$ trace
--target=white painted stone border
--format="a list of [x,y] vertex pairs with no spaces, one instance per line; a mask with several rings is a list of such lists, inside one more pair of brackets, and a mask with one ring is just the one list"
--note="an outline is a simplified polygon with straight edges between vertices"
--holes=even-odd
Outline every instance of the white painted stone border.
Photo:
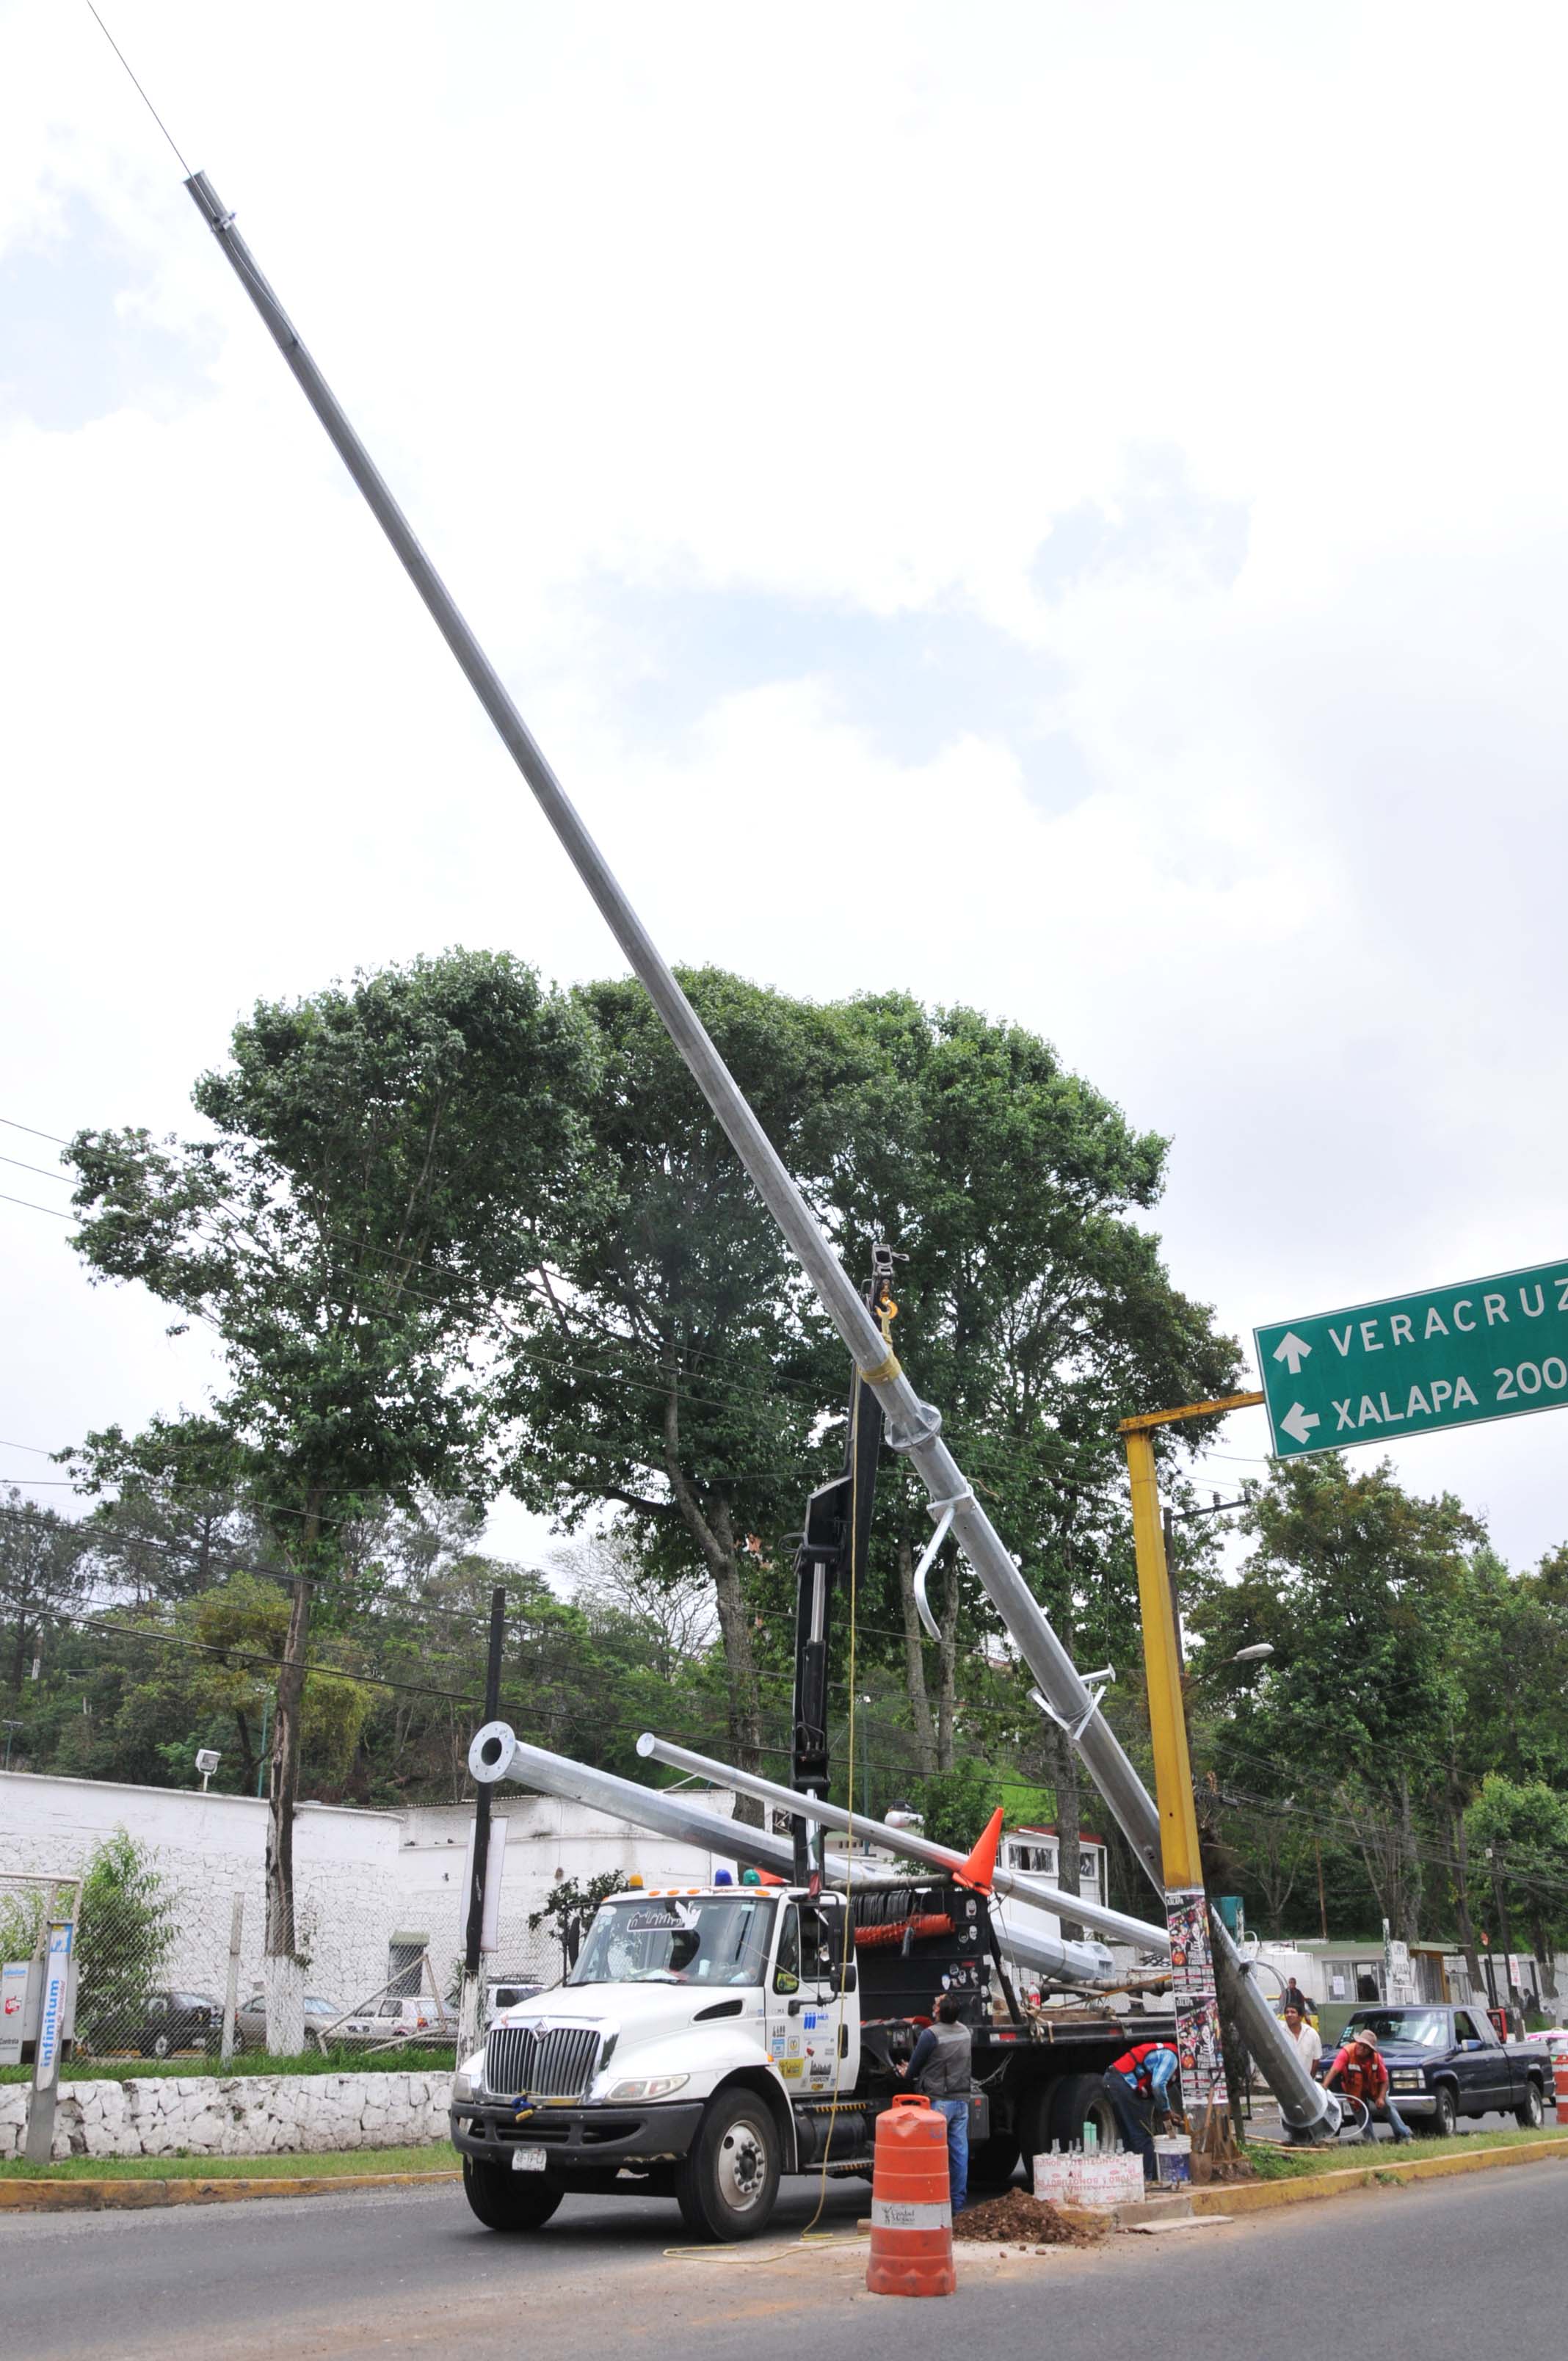
[[[447,2136],[451,2073],[402,2071],[323,2074],[317,2076],[148,2076],[60,2083],[52,2157],[235,2156],[325,2152],[419,2145]],[[25,2130],[27,2088],[0,2084],[0,2159],[20,2157]]]

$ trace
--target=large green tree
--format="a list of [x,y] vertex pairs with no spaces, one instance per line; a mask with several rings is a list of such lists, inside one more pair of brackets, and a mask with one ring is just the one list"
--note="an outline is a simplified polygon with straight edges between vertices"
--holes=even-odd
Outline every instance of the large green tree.
[[[1425,1499],[1404,1490],[1387,1462],[1353,1469],[1341,1455],[1328,1453],[1273,1465],[1268,1483],[1255,1492],[1242,1521],[1255,1545],[1238,1580],[1214,1579],[1194,1611],[1194,1627],[1203,1643],[1195,1679],[1221,1780],[1243,1786],[1255,1803],[1338,1824],[1352,1837],[1377,1905],[1399,1938],[1417,1939],[1432,1847],[1430,1805],[1446,1792],[1453,1732],[1464,1711],[1463,1675],[1483,1531],[1450,1494]],[[1266,1641],[1275,1651],[1263,1668],[1234,1661],[1238,1650]]]
[[302,1707],[313,1600],[330,1601],[344,1575],[345,1534],[368,1506],[486,1487],[488,1422],[482,1358],[497,1339],[499,1312],[538,1254],[535,1233],[560,1229],[564,1199],[582,1185],[582,1105],[593,1093],[593,1045],[579,1012],[514,960],[455,951],[338,985],[298,1002],[262,1005],[235,1030],[228,1065],[202,1076],[192,1095],[206,1136],[158,1142],[142,1130],[81,1134],[73,1143],[80,1250],[97,1278],[136,1281],[216,1334],[223,1354],[223,1388],[201,1416],[156,1421],[140,1438],[95,1437],[83,1462],[90,1480],[130,1489],[148,1482],[239,1488],[290,1576],[290,1612],[279,1672],[269,1793],[267,1966],[269,2041],[286,2051],[302,2046],[302,1976],[296,1955],[291,1860]]

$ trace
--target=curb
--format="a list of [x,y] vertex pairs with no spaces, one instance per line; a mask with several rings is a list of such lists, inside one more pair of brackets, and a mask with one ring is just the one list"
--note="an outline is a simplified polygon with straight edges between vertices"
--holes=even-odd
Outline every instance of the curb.
[[0,2180],[0,2213],[53,2213],[132,2210],[188,2204],[217,2203],[258,2198],[318,2196],[336,2191],[415,2187],[459,2180],[460,2172],[449,2169],[427,2172],[351,2175],[236,2177],[206,2180],[194,2176],[168,2179],[44,2180]]
[[1280,2207],[1328,2200],[1363,2189],[1397,2183],[1401,2185],[1556,2158],[1568,2160],[1568,2141],[1557,2138],[1427,2158],[1376,2164],[1279,2181],[1253,2184],[1214,2184],[1190,2190],[1190,2202],[1194,2215],[1219,2213],[1236,2215],[1271,2211]]

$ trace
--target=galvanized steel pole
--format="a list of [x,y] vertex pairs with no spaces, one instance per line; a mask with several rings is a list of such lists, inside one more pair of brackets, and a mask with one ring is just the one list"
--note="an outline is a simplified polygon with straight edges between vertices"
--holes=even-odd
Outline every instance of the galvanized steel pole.
[[[917,1861],[946,1873],[964,1865],[964,1855],[907,1829],[901,1829],[750,1773],[650,1733],[642,1733],[637,1743],[638,1754],[751,1796],[815,1824],[860,1837],[876,1849]],[[1010,1871],[999,1864],[992,1874],[994,1892],[1072,1920],[1119,1941],[1142,1948],[1169,1951],[1168,1930],[1069,1893],[1034,1875]],[[1096,1962],[1091,1980],[1103,1982],[1103,1968]]]
[[[1158,1817],[1145,1787],[940,1436],[939,1412],[921,1400],[203,172],[185,184],[630,964],[763,1200],[806,1271],[828,1315],[882,1405],[887,1421],[887,1441],[911,1459],[938,1514],[952,1504],[952,1530],[1051,1707],[1076,1733],[1086,1765],[1153,1884],[1162,1889]],[[1296,2066],[1282,2069],[1293,2102],[1314,2122],[1322,2112],[1317,2087]]]

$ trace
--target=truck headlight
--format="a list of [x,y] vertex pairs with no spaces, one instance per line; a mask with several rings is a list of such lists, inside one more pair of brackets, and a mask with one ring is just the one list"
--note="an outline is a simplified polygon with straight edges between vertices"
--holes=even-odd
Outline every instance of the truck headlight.
[[685,2086],[690,2077],[686,2074],[674,2074],[639,2079],[629,2079],[615,2082],[607,2094],[607,2100],[611,2103],[662,2099],[670,2095]]
[[452,2095],[454,2101],[471,2101],[482,2092],[485,2054],[482,2049],[465,2060],[455,2074]]
[[1391,2088],[1410,2092],[1425,2089],[1425,2075],[1418,2070],[1395,2071],[1390,2077]]

